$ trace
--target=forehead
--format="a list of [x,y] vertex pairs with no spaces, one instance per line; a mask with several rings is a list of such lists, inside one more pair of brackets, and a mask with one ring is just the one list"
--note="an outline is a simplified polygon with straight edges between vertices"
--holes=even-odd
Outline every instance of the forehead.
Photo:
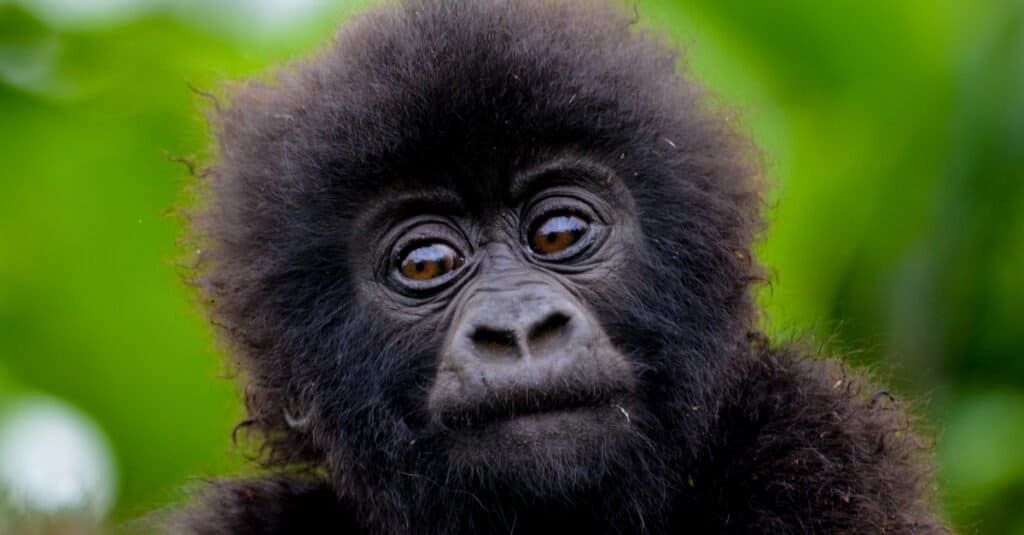
[[473,215],[490,212],[496,209],[515,206],[539,192],[557,186],[575,188],[603,198],[622,184],[615,185],[616,171],[596,158],[575,154],[564,154],[534,161],[517,168],[495,169],[476,174],[466,169],[450,170],[431,170],[409,176],[396,176],[368,194],[367,203],[370,220],[390,219],[413,213],[439,213]]
[[[672,65],[656,70],[652,59],[666,54],[645,41],[633,39],[626,27],[619,28],[612,13],[607,13],[609,27],[586,30],[572,25],[545,25],[559,30],[541,33],[535,25],[515,24],[517,17],[537,15],[545,20],[568,13],[514,9],[515,3],[488,3],[489,8],[461,2],[454,12],[435,17],[417,11],[403,12],[407,33],[376,33],[360,47],[339,46],[334,61],[309,67],[313,71],[297,80],[331,81],[310,94],[309,117],[330,119],[319,125],[323,146],[331,148],[329,168],[342,170],[360,192],[399,192],[409,189],[447,189],[460,197],[487,200],[507,198],[534,168],[583,153],[600,162],[644,143],[662,129],[664,107],[656,105],[666,84],[659,79],[672,80]],[[349,42],[344,34],[338,45]]]

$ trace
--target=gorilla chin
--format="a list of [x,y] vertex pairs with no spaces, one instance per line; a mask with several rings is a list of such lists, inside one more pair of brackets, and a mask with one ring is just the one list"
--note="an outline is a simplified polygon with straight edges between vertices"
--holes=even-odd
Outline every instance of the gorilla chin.
[[622,462],[643,448],[645,442],[635,428],[631,413],[623,402],[608,405],[570,408],[524,414],[487,422],[480,426],[451,430],[449,436],[449,465],[462,480],[473,486],[484,485],[490,487],[499,482],[504,487],[528,492],[535,497],[556,497],[571,489],[597,488],[621,468]]

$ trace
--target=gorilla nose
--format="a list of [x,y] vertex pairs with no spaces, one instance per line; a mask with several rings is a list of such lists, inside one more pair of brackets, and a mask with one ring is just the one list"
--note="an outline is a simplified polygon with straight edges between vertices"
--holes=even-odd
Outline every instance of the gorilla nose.
[[609,405],[613,399],[632,389],[630,368],[621,354],[614,348],[597,321],[578,301],[552,285],[530,285],[525,287],[506,283],[501,289],[485,288],[477,292],[463,305],[442,352],[437,375],[427,403],[431,412],[450,427],[475,426],[487,421],[531,413],[556,411]]
[[457,368],[476,370],[494,376],[508,374],[526,376],[551,372],[567,365],[592,346],[593,330],[592,322],[572,300],[558,292],[542,287],[479,294],[466,304],[460,324],[456,328],[450,343],[448,357]]
[[570,310],[546,310],[543,315],[531,314],[510,314],[493,322],[478,324],[468,332],[469,342],[478,358],[485,359],[521,359],[546,358],[559,353],[572,339],[573,319]]

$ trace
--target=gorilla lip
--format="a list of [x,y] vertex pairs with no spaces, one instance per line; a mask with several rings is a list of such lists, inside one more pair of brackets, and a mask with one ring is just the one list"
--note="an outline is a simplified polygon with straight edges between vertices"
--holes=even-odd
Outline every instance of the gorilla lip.
[[589,389],[545,391],[517,391],[501,398],[494,398],[474,406],[451,407],[441,410],[438,416],[441,424],[452,430],[481,429],[495,423],[527,417],[558,413],[570,413],[606,407],[614,408],[629,391],[618,384],[606,389]]

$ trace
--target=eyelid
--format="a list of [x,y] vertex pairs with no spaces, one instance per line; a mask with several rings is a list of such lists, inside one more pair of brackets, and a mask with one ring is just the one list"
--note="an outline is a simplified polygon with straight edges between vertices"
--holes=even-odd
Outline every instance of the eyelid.
[[[428,216],[403,222],[392,229],[388,254],[382,258],[383,268],[382,276],[398,291],[406,294],[427,296],[447,287],[461,276],[466,268],[473,253],[471,243],[459,226],[452,221],[437,216]],[[462,258],[461,264],[445,274],[434,279],[419,281],[409,279],[401,276],[401,261],[411,252],[417,248],[434,243],[440,243],[454,250],[456,254]]]
[[431,217],[418,220],[411,220],[395,227],[391,234],[388,257],[392,263],[399,259],[414,247],[427,243],[436,242],[441,242],[451,247],[466,256],[472,253],[469,240],[456,224],[440,218]]
[[522,220],[526,222],[528,227],[532,227],[539,218],[560,213],[577,216],[589,223],[594,222],[597,217],[593,205],[574,195],[553,193],[532,201],[525,206]]
[[[457,271],[465,262],[465,256],[461,251],[441,240],[433,240],[410,246],[401,254],[399,260],[396,264],[396,269],[406,281],[425,282],[444,279],[449,273]],[[410,275],[406,270],[411,266],[418,270],[422,269],[428,263],[436,268],[439,264],[444,271],[425,278],[418,278],[414,275]],[[441,254],[440,258],[426,258],[422,256],[413,257],[419,251],[429,251]]]
[[[603,222],[591,204],[576,196],[555,193],[539,199],[526,207],[521,229],[521,241],[530,255],[544,262],[555,263],[563,263],[577,259],[584,255],[598,243]],[[559,216],[575,217],[583,221],[587,227],[585,232],[579,239],[564,250],[545,255],[537,252],[532,247],[530,241],[533,233],[547,220]]]
[[407,240],[400,240],[401,245],[394,248],[395,256],[396,261],[400,261],[407,257],[411,252],[424,247],[436,244],[440,244],[450,248],[458,254],[464,257],[465,253],[462,247],[452,243],[448,240],[435,237],[426,237],[422,238],[414,238]]

